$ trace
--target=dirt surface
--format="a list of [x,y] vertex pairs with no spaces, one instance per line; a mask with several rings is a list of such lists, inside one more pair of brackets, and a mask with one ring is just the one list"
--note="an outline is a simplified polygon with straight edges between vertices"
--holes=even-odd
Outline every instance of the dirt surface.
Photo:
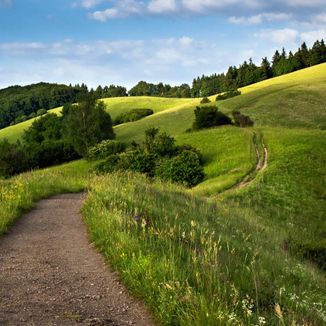
[[86,230],[79,213],[84,196],[80,194],[68,194],[41,201],[32,212],[23,216],[11,230],[9,234],[0,238],[0,325],[88,325],[154,325],[153,320],[142,304],[128,295],[125,288],[120,284],[116,275],[106,266],[102,257],[88,242]]

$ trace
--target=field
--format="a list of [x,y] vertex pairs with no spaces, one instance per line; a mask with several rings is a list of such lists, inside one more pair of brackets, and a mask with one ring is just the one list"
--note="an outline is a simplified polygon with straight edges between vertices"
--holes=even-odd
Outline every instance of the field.
[[[115,127],[117,139],[128,142],[142,141],[145,128],[156,126],[174,136],[179,144],[188,143],[200,149],[204,156],[206,177],[204,182],[192,189],[146,180],[143,176],[119,173],[100,177],[89,174],[89,163],[82,161],[41,171],[32,172],[0,183],[1,195],[0,233],[4,232],[23,210],[30,208],[35,201],[55,193],[88,189],[88,195],[83,212],[92,239],[131,290],[151,307],[159,322],[166,325],[291,325],[321,325],[326,322],[325,300],[325,272],[326,228],[324,216],[326,209],[325,172],[326,150],[326,64],[324,64],[245,87],[240,96],[213,104],[228,115],[236,109],[250,116],[255,122],[254,128],[242,129],[231,126],[195,132],[186,132],[194,120],[194,109],[200,99],[182,100],[178,99],[134,98],[105,99],[108,111],[114,117],[123,111],[135,108],[153,108],[155,114],[142,120]],[[268,166],[266,170],[252,174],[257,163],[254,138],[262,156],[262,142],[266,145],[268,152]],[[27,123],[0,130],[0,136],[18,140]],[[254,176],[252,182],[246,187],[240,189],[236,185],[248,175]],[[134,219],[136,215],[141,217],[139,222]]]

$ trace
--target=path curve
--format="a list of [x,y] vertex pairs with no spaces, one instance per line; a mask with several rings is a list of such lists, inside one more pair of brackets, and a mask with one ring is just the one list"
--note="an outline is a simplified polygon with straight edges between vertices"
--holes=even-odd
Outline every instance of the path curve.
[[149,326],[154,324],[150,314],[142,304],[128,295],[127,291],[119,282],[116,274],[106,266],[102,257],[88,242],[86,228],[83,223],[79,212],[84,198],[83,194],[70,194],[55,197],[39,202],[35,210],[23,216],[12,229],[10,233],[0,238],[0,325],[41,325],[114,325],[119,326],[132,325]]
[[263,151],[263,155],[262,159],[260,153],[259,148],[257,142],[257,137],[255,131],[253,134],[253,143],[255,148],[256,158],[256,165],[255,169],[251,171],[238,183],[226,191],[228,191],[238,189],[242,189],[252,184],[255,179],[257,175],[257,173],[264,171],[268,166],[268,151],[266,146],[262,139],[261,144]]

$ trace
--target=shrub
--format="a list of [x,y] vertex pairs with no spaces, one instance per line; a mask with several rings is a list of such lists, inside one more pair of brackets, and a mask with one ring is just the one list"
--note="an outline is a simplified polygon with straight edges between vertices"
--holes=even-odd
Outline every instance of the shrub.
[[115,140],[104,140],[98,144],[88,150],[87,158],[90,160],[95,160],[104,159],[113,154],[117,154],[122,152],[125,151],[126,147],[127,146],[123,143]]
[[208,106],[206,107],[197,107],[195,111],[194,110],[195,116],[195,121],[193,125],[193,129],[195,130],[217,126],[223,125],[232,124],[232,122],[230,118],[226,115],[221,112],[218,111],[217,107],[213,106]]
[[8,140],[5,139],[0,142],[0,177],[9,177],[13,175],[18,173],[23,172],[26,165],[26,157],[24,152],[18,145],[9,143]]
[[147,174],[148,176],[152,176],[154,175],[155,163],[155,158],[153,155],[146,153],[142,150],[138,150],[131,152],[123,153],[120,155],[120,159],[117,165],[117,169],[128,170],[135,172]]
[[155,175],[159,177],[164,180],[183,184],[188,187],[195,186],[203,180],[204,176],[203,168],[201,164],[197,154],[192,151],[184,150],[178,155],[172,158],[162,160],[155,170]]
[[124,123],[136,121],[141,119],[147,116],[154,114],[154,111],[150,109],[133,109],[133,110],[121,114],[116,117],[114,121],[114,125],[116,125]]
[[233,111],[232,115],[233,115],[234,120],[234,124],[239,127],[245,128],[246,127],[251,127],[255,124],[254,123],[250,118],[251,117],[242,114],[238,111]]
[[144,144],[146,152],[160,157],[167,156],[171,157],[175,154],[176,148],[175,143],[175,139],[164,132],[163,133],[159,133],[159,129],[155,128],[150,128],[145,131],[145,142]]
[[220,94],[216,97],[216,101],[224,100],[235,97],[241,95],[241,91],[237,90],[232,90],[227,92],[226,92],[222,94]]
[[200,103],[203,104],[207,104],[212,102],[206,97],[204,97],[201,101]]
[[115,154],[111,155],[103,162],[98,163],[95,167],[95,171],[99,173],[110,173],[114,172],[117,168],[118,164],[120,160],[120,156],[118,154]]
[[41,116],[47,113],[47,110],[45,109],[39,109],[38,111],[37,109],[36,116]]

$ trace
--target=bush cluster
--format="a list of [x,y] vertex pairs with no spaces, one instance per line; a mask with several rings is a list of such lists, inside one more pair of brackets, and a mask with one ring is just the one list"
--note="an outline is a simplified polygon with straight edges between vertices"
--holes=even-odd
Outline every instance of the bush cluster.
[[118,125],[124,123],[136,121],[141,119],[147,116],[154,114],[154,111],[151,109],[133,109],[133,110],[126,112],[122,113],[116,117],[114,121],[114,125]]
[[201,101],[200,103],[203,104],[207,104],[212,102],[208,99],[210,98],[204,97]]
[[222,94],[220,94],[216,97],[216,101],[224,100],[235,97],[241,95],[241,91],[237,90],[232,90],[227,92],[226,92]]
[[191,146],[187,145],[179,146],[175,146],[175,139],[165,133],[159,133],[159,129],[151,128],[145,131],[145,142],[141,145],[135,146],[131,149],[122,153],[110,155],[105,161],[100,163],[96,166],[96,170],[101,173],[110,173],[117,170],[128,170],[145,174],[150,177],[158,177],[164,180],[182,184],[189,187],[193,186],[202,181],[204,177],[202,157],[199,151]]
[[108,139],[103,141],[92,147],[88,150],[87,159],[92,160],[97,160],[104,159],[111,155],[116,154],[123,152],[126,148],[126,144],[123,143],[115,140]]
[[[0,177],[8,177],[27,170],[46,167],[70,161],[87,155],[89,148],[102,141],[102,140],[114,138],[111,117],[105,111],[103,103],[97,102],[92,98],[87,98],[75,105],[66,105],[62,112],[62,116],[58,116],[50,113],[43,115],[34,121],[30,128],[25,131],[21,141],[16,144],[11,144],[5,140],[0,143]],[[110,145],[106,150],[114,151],[118,151],[121,144]],[[93,155],[100,154],[94,150]]]
[[194,110],[195,116],[195,120],[193,124],[193,130],[196,130],[218,126],[232,124],[232,122],[230,118],[226,115],[224,113],[220,112],[216,106],[206,106],[204,107],[197,107],[195,111]]
[[234,120],[234,124],[238,127],[244,128],[247,127],[253,127],[254,123],[249,116],[244,115],[238,111],[233,111],[232,115],[233,115]]

